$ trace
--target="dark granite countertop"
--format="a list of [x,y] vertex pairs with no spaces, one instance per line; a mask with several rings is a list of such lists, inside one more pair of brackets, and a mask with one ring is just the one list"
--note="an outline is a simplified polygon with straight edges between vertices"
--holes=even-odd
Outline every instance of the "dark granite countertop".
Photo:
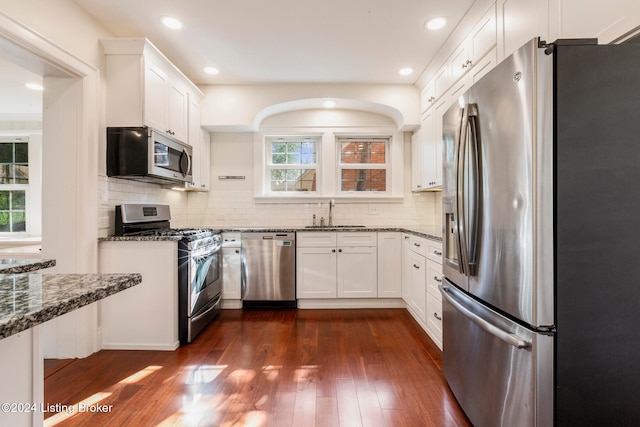
[[437,229],[437,227],[419,228],[396,227],[390,226],[337,226],[333,227],[237,227],[221,229],[220,232],[285,232],[350,232],[401,232],[411,234],[432,240],[442,242],[442,231]]
[[141,283],[142,279],[141,274],[35,274],[0,274],[0,339],[5,338],[89,304]]
[[26,273],[46,268],[52,267],[56,265],[56,260],[27,259],[8,259],[0,259],[0,274],[5,274]]
[[[239,233],[248,232],[279,232],[283,233],[304,232],[310,231],[315,232],[329,231],[334,232],[338,231],[343,232],[404,232],[436,241],[442,242],[442,231],[437,229],[437,227],[419,228],[394,227],[386,226],[341,226],[331,227],[233,227],[225,228],[201,227],[204,228],[210,228],[216,232],[235,232]],[[169,237],[139,236],[122,237],[122,236],[99,237],[99,241],[144,241],[149,240],[153,241],[172,240],[179,240],[179,237],[173,236]]]

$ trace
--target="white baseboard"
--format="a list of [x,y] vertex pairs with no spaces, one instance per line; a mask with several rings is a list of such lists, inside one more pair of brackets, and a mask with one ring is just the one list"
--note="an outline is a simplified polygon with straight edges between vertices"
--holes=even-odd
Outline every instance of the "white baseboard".
[[300,309],[349,309],[372,308],[406,308],[406,303],[401,299],[379,299],[299,299],[296,306]]

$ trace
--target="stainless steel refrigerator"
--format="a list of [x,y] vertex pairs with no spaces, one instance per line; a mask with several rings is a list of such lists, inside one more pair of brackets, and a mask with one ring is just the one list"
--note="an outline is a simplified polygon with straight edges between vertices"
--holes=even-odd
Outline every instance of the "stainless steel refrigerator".
[[444,167],[443,219],[445,229],[443,263],[443,370],[451,389],[474,426],[637,425],[640,421],[640,176],[640,45],[597,45],[596,40],[568,40],[547,44],[535,38],[509,57],[467,91],[443,117]]

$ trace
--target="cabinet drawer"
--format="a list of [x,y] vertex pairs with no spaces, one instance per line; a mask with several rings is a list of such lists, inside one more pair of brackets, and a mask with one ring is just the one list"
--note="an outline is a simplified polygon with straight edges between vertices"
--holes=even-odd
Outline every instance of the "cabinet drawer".
[[440,349],[442,349],[442,304],[432,294],[427,294],[427,310],[426,314],[427,332]]
[[342,247],[364,247],[377,246],[377,233],[373,232],[360,232],[346,233],[341,232],[337,234],[337,246]]
[[426,268],[427,292],[434,296],[438,301],[441,301],[441,294],[438,287],[441,283],[442,279],[442,266],[430,259],[427,259]]
[[427,240],[421,237],[420,237],[412,235],[410,237],[410,250],[418,254],[425,256],[427,255]]
[[439,264],[442,264],[442,243],[430,240],[426,240],[426,252],[425,256],[430,259]]
[[297,247],[314,247],[318,248],[323,247],[327,247],[336,248],[336,232],[299,232],[295,235],[297,239],[296,244]]

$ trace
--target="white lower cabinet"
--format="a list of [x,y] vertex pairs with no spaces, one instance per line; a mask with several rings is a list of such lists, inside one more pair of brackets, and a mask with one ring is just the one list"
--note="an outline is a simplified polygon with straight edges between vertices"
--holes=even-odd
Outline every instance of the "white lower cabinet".
[[404,234],[402,250],[403,258],[403,298],[411,315],[423,328],[440,349],[442,349],[442,307],[441,296],[438,287],[442,279],[442,243],[412,235]]
[[441,282],[442,278],[442,265],[430,259],[426,259],[426,274],[427,278],[426,293],[426,310],[425,314],[426,320],[427,332],[440,349],[442,349],[442,301],[440,292],[438,286]]
[[377,232],[377,251],[378,285],[377,294],[378,298],[402,298],[402,281],[401,277],[402,263],[402,244],[403,240],[402,233],[398,232]]
[[223,241],[222,251],[223,263],[223,276],[222,289],[223,307],[224,305],[224,300],[241,300],[241,235],[238,233],[223,233],[222,237]]
[[376,246],[356,246],[350,247],[346,246],[338,248],[337,261],[337,294],[338,298],[377,298],[377,250]]
[[426,302],[426,259],[424,256],[412,251],[409,257],[409,262],[411,266],[411,273],[409,297],[408,303],[411,314],[422,324],[425,322]]
[[377,232],[301,232],[297,234],[296,282],[298,299],[365,298],[377,298],[378,281],[377,274]]
[[[336,249],[324,247],[300,247],[298,244],[296,257],[297,269],[296,277],[297,299],[312,299],[337,298],[337,273],[336,269],[337,263]],[[300,240],[300,233],[298,233],[298,240]]]
[[142,281],[139,285],[99,301],[98,307],[102,349],[135,350],[174,350],[179,346],[178,327],[178,267],[177,263],[178,245],[176,241],[104,241],[99,243],[99,273],[142,273]]

